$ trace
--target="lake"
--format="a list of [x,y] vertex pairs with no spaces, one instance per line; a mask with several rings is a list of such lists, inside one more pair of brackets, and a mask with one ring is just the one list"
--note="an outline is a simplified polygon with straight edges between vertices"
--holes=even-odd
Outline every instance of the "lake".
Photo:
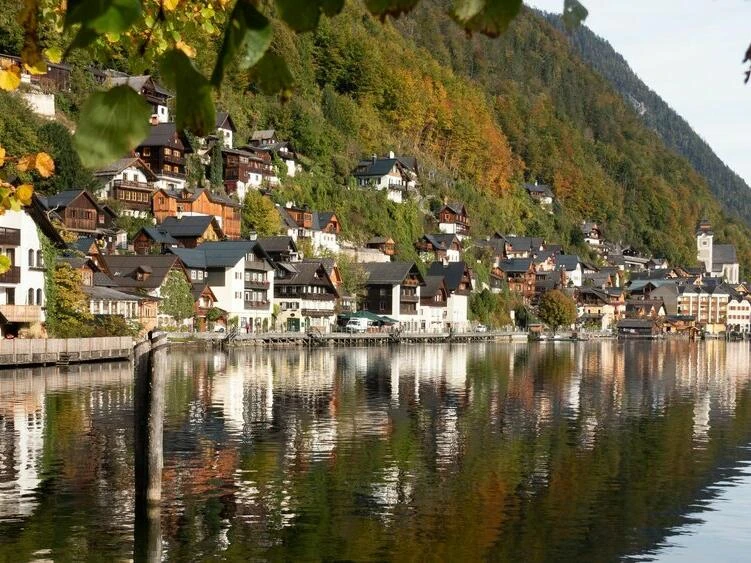
[[[226,353],[172,349],[166,392],[164,489],[161,516],[161,556],[168,561],[330,560],[383,561],[662,561],[747,560],[751,549],[751,376],[749,343],[667,341],[655,342],[491,344],[331,350],[233,350]],[[0,561],[122,561],[133,557],[133,391],[131,367],[126,362],[0,371]]]

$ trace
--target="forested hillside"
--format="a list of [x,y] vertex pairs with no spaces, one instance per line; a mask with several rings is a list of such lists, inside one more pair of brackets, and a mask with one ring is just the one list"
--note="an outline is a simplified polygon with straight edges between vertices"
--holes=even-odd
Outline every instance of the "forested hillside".
[[[751,192],[747,183],[718,157],[711,148],[691,127],[687,122],[633,72],[626,60],[604,39],[598,36],[584,25],[569,33],[570,42],[582,59],[600,74],[630,103],[637,107],[643,121],[660,136],[667,145],[686,158],[698,172],[702,174],[727,213],[742,218],[747,224],[751,224]],[[565,27],[559,16],[547,13],[546,18],[561,32]]]
[[[303,155],[307,172],[289,181],[273,195],[279,203],[293,198],[297,203],[336,211],[344,227],[343,237],[360,240],[376,234],[396,238],[400,257],[414,258],[413,242],[426,230],[435,228],[427,211],[443,198],[460,199],[468,206],[475,235],[481,236],[496,231],[542,236],[584,253],[578,224],[585,219],[602,223],[606,237],[688,265],[695,261],[694,225],[703,214],[714,222],[717,241],[737,244],[742,264],[751,265],[749,228],[723,218],[721,208],[702,178],[683,158],[677,156],[642,122],[620,95],[573,52],[566,37],[542,18],[527,10],[514,20],[509,30],[497,40],[477,35],[470,38],[444,15],[445,0],[424,0],[410,16],[383,24],[353,0],[338,17],[323,18],[317,31],[299,35],[277,25],[271,50],[287,59],[295,83],[289,100],[263,95],[248,73],[230,72],[217,100],[218,108],[229,111],[240,131],[236,137],[241,144],[253,129],[274,128]],[[383,194],[356,188],[349,175],[358,159],[373,153],[383,154],[390,150],[419,158],[423,186],[420,198],[401,205],[388,202]],[[552,216],[530,201],[521,184],[533,180],[552,184],[559,204]],[[199,46],[196,64],[208,72],[217,45],[199,37],[190,42]],[[77,93],[89,87],[83,72],[62,106],[74,121],[78,105]],[[104,63],[133,72],[144,72],[139,63],[120,60]],[[92,61],[76,60],[80,68]],[[5,114],[0,121],[18,118]]]

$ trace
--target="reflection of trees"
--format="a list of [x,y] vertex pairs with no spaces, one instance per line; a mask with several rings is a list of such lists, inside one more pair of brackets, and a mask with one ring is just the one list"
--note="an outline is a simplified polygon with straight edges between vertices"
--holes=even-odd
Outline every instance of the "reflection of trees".
[[[438,560],[519,559],[534,561],[568,559],[572,552],[587,560],[611,560],[652,545],[682,519],[681,513],[739,454],[736,446],[751,441],[751,392],[748,387],[749,347],[711,343],[666,342],[660,343],[608,343],[430,347],[403,347],[391,349],[233,352],[224,363],[207,353],[176,356],[167,391],[164,530],[168,559],[207,559],[221,549],[225,560],[269,559],[412,559],[426,555]],[[31,546],[54,544],[58,553],[74,544],[82,558],[113,541],[112,553],[123,550],[122,529],[112,521],[112,511],[129,509],[131,426],[127,409],[130,395],[88,388],[46,398],[44,486],[38,507],[21,528],[0,524],[0,556],[31,553]],[[94,518],[97,533],[72,528]],[[91,458],[78,462],[83,449]]]

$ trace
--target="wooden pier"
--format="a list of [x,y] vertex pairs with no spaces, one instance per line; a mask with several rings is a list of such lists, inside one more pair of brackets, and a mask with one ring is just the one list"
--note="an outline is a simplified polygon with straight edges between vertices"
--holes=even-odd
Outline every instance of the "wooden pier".
[[73,363],[124,359],[128,359],[132,357],[134,343],[132,337],[103,337],[99,338],[49,339],[8,339],[0,340],[0,369],[20,366],[39,365],[65,365]]

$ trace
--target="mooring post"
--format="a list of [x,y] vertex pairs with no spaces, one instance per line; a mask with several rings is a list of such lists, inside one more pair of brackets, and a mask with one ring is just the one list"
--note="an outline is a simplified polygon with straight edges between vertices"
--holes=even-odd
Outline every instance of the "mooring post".
[[134,562],[155,562],[161,560],[161,538],[160,507],[162,487],[163,449],[164,392],[167,364],[167,339],[165,333],[155,334],[150,332],[148,340],[138,344],[134,352],[135,389],[134,396],[135,464],[135,515],[134,538]]

